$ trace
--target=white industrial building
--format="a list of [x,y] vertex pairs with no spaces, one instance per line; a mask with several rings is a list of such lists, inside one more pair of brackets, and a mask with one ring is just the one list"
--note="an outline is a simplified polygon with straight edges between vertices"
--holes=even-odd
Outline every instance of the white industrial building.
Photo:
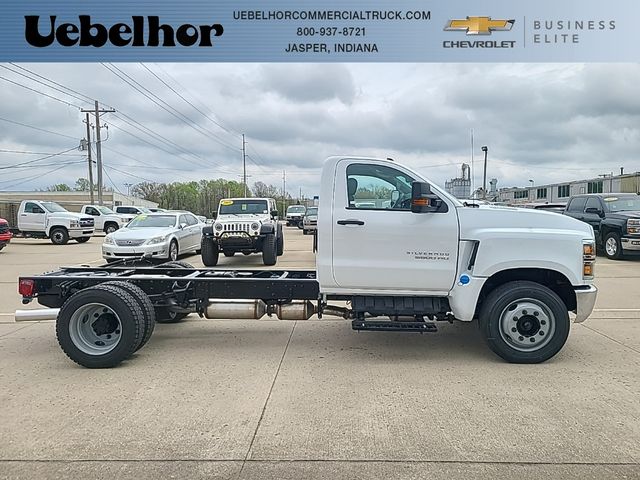
[[[41,191],[0,191],[0,203],[20,202],[23,200],[39,200],[52,201],[57,203],[71,211],[79,211],[83,205],[92,204],[89,191],[61,191],[57,192]],[[112,208],[123,205],[132,206],[141,206],[151,208],[158,207],[157,203],[145,200],[137,197],[109,191],[103,192],[103,204],[108,207]],[[97,204],[97,193],[94,194],[94,204]]]
[[600,176],[596,178],[558,183],[524,187],[503,188],[499,190],[499,201],[510,203],[527,203],[531,202],[566,203],[570,196],[589,193],[640,193],[640,171],[629,174]]

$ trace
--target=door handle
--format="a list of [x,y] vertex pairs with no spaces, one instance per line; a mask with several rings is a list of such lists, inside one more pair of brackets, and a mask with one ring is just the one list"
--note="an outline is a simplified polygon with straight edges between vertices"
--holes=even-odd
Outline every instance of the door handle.
[[22,216],[23,216],[23,217],[28,215],[26,214],[22,213],[24,214],[19,215]]
[[348,219],[344,220],[338,220],[337,223],[339,225],[356,225],[361,226],[365,224],[365,222],[360,220],[354,219]]

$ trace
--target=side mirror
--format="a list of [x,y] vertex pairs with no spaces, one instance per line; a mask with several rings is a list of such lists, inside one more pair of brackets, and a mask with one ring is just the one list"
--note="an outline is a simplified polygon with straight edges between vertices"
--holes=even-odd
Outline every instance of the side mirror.
[[429,213],[438,211],[443,201],[435,195],[431,193],[430,185],[425,182],[413,182],[412,184],[411,213]]
[[211,215],[211,217],[214,221],[217,217],[217,212],[212,212]]
[[273,217],[277,217],[279,213],[278,210],[272,210],[271,212],[271,216]]
[[185,223],[181,223],[179,226],[179,227],[181,230],[186,228],[187,226],[187,224]]
[[595,214],[600,216],[604,215],[603,214],[602,210],[596,207],[590,207],[585,209],[585,213],[591,214]]

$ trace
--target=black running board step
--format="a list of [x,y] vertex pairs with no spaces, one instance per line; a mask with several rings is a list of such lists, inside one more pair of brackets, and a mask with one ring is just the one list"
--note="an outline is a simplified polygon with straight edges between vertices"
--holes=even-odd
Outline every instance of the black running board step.
[[352,330],[363,331],[394,331],[417,332],[424,332],[433,333],[437,332],[437,328],[435,324],[430,322],[412,322],[390,321],[369,321],[356,320],[352,321]]

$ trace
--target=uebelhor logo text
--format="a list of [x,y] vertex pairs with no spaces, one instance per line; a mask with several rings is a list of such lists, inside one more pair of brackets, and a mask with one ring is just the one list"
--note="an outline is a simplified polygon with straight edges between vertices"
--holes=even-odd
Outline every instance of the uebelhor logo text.
[[[108,27],[98,23],[91,23],[90,15],[79,15],[79,26],[72,23],[62,23],[56,27],[56,16],[49,16],[50,24],[42,34],[39,28],[39,16],[35,15],[25,16],[25,39],[32,46],[41,48],[50,46],[56,41],[64,47],[78,46],[102,47],[108,42],[117,47],[124,47],[130,45],[134,47],[173,47],[177,44],[184,46],[212,47],[212,36],[218,37],[222,35],[224,31],[222,25],[218,24],[196,26],[186,23],[175,28],[166,24],[161,24],[158,16],[132,16],[132,25],[120,22]],[[160,40],[160,33],[162,33],[162,44]]]

